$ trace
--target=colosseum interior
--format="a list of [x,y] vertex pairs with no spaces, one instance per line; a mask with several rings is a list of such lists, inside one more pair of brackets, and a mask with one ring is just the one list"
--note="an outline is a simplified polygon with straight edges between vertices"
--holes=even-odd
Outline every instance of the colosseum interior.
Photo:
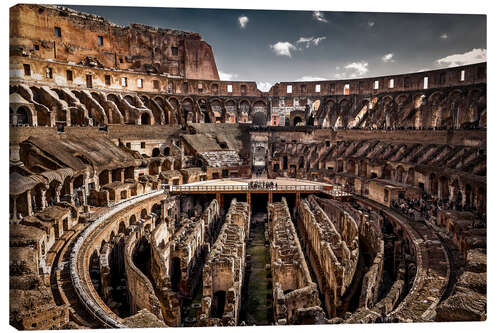
[[486,320],[486,63],[399,75],[345,80],[276,83],[267,93],[259,91],[255,82],[220,81],[212,49],[200,34],[140,25],[118,26],[102,18],[61,7],[42,5],[16,5],[10,9],[10,324],[18,329],[42,329],[268,325],[461,321]]

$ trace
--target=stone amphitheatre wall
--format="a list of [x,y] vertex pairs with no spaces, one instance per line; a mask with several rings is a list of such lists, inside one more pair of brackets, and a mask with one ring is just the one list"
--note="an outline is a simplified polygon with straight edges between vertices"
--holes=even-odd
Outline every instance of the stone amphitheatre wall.
[[432,131],[428,130],[423,130],[416,132],[403,131],[399,130],[389,131],[382,130],[374,131],[367,131],[351,129],[352,130],[339,130],[334,135],[334,141],[348,141],[377,140],[385,142],[400,142],[409,143],[461,145],[466,146],[486,146],[486,131],[475,131],[471,130],[457,131],[452,132],[441,130]]
[[[375,305],[378,309],[384,313],[385,320],[392,321],[422,322],[432,320],[436,314],[436,308],[448,285],[450,277],[450,258],[442,243],[430,227],[425,224],[413,221],[379,204],[361,199],[356,200],[366,207],[370,207],[380,211],[385,220],[391,224],[397,239],[394,243],[394,254],[396,262],[395,268],[396,272],[396,280],[386,298]],[[410,288],[403,299],[398,301],[402,288],[401,284],[404,274],[409,274],[404,283],[409,283]],[[389,308],[396,306],[393,310]]]

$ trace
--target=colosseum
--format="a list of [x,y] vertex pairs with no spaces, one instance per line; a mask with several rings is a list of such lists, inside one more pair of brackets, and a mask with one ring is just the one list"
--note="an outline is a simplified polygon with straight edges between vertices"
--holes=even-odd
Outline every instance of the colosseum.
[[336,80],[275,83],[267,93],[259,90],[256,82],[220,80],[212,47],[197,33],[133,24],[121,27],[101,17],[58,6],[26,4],[10,8],[10,192],[10,325],[22,330],[96,328],[329,324],[449,321],[482,321],[486,319],[486,62],[434,70],[387,76]]

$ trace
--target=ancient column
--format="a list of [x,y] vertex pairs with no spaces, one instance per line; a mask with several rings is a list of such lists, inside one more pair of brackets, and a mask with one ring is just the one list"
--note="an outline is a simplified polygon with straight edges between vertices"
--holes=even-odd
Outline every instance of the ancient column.
[[46,194],[47,189],[48,191],[48,186],[46,185],[47,186],[42,186],[40,189],[40,194],[41,210],[45,209],[47,207]]
[[55,189],[55,202],[60,202],[60,193],[62,188],[62,184],[58,184],[56,188]]

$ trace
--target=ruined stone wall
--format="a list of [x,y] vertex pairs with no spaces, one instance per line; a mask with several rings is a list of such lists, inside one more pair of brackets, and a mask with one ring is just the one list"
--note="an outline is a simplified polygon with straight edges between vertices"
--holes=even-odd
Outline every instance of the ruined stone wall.
[[[76,292],[77,296],[96,320],[107,327],[125,327],[121,323],[121,319],[107,306],[95,289],[91,280],[89,270],[90,255],[95,252],[99,253],[104,244],[115,241],[114,237],[125,237],[124,234],[129,227],[129,232],[139,229],[138,223],[145,230],[151,230],[152,219],[143,214],[151,210],[152,206],[164,199],[162,190],[146,194],[130,199],[115,206],[97,219],[83,232],[79,236],[72,250],[70,261],[71,282]],[[140,219],[142,215],[145,219]]]
[[[233,326],[237,325],[241,301],[241,287],[242,289],[246,254],[246,238],[247,240],[250,221],[250,208],[247,203],[239,202],[233,199],[218,238],[214,244],[206,261],[203,271],[203,287],[202,310],[199,320],[200,326]],[[219,297],[223,297],[223,302],[219,301]],[[216,308],[222,306],[224,308]]]
[[269,218],[268,226],[272,267],[273,289],[273,301],[275,321],[279,324],[294,324],[292,319],[300,309],[304,310],[313,307],[320,306],[318,295],[317,285],[313,283],[291,218],[285,198],[281,202],[269,204],[268,209]]
[[[217,201],[213,200],[202,214],[192,219],[183,219],[180,229],[174,232],[173,220],[168,219],[156,227],[150,235],[152,250],[152,257],[151,274],[156,283],[165,321],[172,326],[178,326],[181,322],[180,298],[192,295],[195,286],[194,280],[204,258],[205,250],[211,242],[210,238],[215,231],[214,224],[218,221],[219,213]],[[172,277],[174,267],[173,262],[174,258],[178,258],[180,263],[180,279],[174,287]],[[205,238],[209,234],[209,239]]]
[[153,286],[149,280],[135,265],[132,260],[132,252],[137,243],[138,239],[141,235],[136,232],[132,232],[129,236],[126,243],[124,254],[125,270],[127,278],[127,287],[130,296],[129,300],[132,314],[136,314],[139,310],[146,309],[156,316],[158,319],[163,320],[160,302],[155,293]]
[[359,255],[359,242],[356,237],[351,243],[351,248],[349,248],[342,236],[337,230],[335,226],[319,205],[313,196],[309,196],[306,200],[302,200],[298,208],[298,219],[299,231],[304,239],[307,254],[311,259],[311,263],[317,277],[321,291],[325,296],[325,305],[329,316],[334,317],[336,313],[336,308],[341,305],[341,298],[344,294],[351,283],[353,277],[356,269]]
[[56,61],[90,64],[95,66],[147,72],[155,72],[196,79],[219,79],[211,47],[201,39],[200,34],[167,29],[160,29],[137,24],[123,27],[108,22],[99,16],[76,12],[67,8],[43,5],[18,5],[11,8],[10,44],[12,52],[42,59],[52,59]]

